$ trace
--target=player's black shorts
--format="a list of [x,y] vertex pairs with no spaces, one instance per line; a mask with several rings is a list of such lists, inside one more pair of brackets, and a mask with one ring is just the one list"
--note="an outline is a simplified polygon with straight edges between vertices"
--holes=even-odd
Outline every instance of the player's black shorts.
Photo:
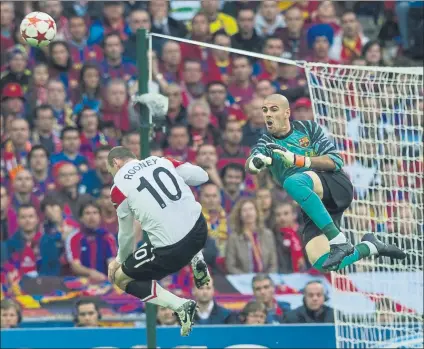
[[206,242],[208,233],[207,223],[202,213],[193,228],[183,239],[172,245],[163,247],[155,248],[149,243],[145,243],[125,260],[122,266],[123,272],[128,276],[139,281],[143,281],[160,280],[169,275],[177,272],[190,263],[195,254],[202,250]]
[[[341,220],[344,212],[350,205],[353,199],[353,186],[349,178],[343,171],[331,172],[315,172],[321,180],[323,188],[323,197],[322,201],[337,227],[340,228]],[[304,211],[302,209],[302,213],[304,225],[303,234],[303,242],[305,246],[313,238],[322,234],[320,230]]]

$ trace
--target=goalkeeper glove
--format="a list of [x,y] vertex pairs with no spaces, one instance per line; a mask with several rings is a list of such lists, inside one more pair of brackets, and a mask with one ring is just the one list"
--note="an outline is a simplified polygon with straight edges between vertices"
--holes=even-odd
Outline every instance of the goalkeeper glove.
[[294,154],[294,153],[279,145],[274,143],[268,143],[267,142],[266,147],[271,150],[276,154],[280,155],[280,156],[284,163],[285,163],[290,166],[303,167],[310,168],[311,164],[311,160],[310,157],[306,157],[301,155]]
[[252,172],[257,173],[261,171],[272,164],[272,158],[266,156],[262,154],[256,154],[250,159],[248,167]]

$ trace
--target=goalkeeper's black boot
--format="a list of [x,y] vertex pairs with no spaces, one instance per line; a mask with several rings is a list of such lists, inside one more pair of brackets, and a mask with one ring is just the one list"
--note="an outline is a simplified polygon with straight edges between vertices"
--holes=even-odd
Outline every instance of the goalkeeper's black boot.
[[209,283],[211,279],[207,265],[205,261],[201,259],[199,259],[193,266],[193,274],[196,287],[199,288]]
[[181,307],[176,310],[175,313],[177,320],[181,327],[180,334],[181,332],[181,336],[187,336],[191,333],[192,327],[194,323],[194,317],[196,313],[197,309],[197,304],[196,302],[192,300],[188,300],[188,301],[184,303]]
[[321,267],[325,270],[327,270],[332,271],[337,270],[340,264],[344,258],[350,255],[354,252],[354,246],[349,242],[351,241],[347,241],[347,242],[339,244],[331,244],[330,247],[330,251],[328,257]]
[[374,234],[370,233],[366,233],[361,240],[363,242],[369,242],[375,246],[377,250],[378,254],[378,256],[384,256],[389,257],[395,259],[405,259],[407,255],[406,254],[406,253],[397,247],[397,246],[385,243],[377,239]]

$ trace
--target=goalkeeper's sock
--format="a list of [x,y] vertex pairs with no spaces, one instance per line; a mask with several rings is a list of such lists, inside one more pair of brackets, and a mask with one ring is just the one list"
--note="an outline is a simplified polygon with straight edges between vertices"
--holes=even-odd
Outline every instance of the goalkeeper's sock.
[[[376,247],[372,244],[368,242],[362,242],[354,247],[354,252],[350,255],[345,257],[341,262],[336,270],[341,270],[347,266],[353,264],[358,261],[362,259],[378,253]],[[313,265],[314,268],[320,271],[324,272],[327,271],[323,269],[322,266],[329,254],[327,253],[319,258]]]
[[130,294],[140,299],[144,302],[146,302],[162,306],[163,307],[169,308],[175,311],[188,301],[187,299],[181,298],[177,296],[163,288],[155,281],[137,281],[135,280],[128,283],[125,291]]
[[284,183],[284,188],[295,201],[300,205],[303,210],[323,233],[328,239],[330,244],[339,244],[347,242],[346,238],[335,225],[331,217],[320,198],[313,190],[313,179],[306,174],[302,173],[297,173],[287,178]]

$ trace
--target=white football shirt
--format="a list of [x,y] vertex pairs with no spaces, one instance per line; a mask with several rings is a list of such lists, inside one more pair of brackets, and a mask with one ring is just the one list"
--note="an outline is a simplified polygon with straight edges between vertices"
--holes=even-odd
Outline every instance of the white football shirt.
[[119,221],[119,228],[118,237],[119,247],[117,260],[120,264],[132,253],[133,239],[133,219],[139,220],[143,230],[147,232],[151,243],[155,247],[161,247],[174,244],[186,236],[194,226],[201,213],[201,206],[195,199],[189,185],[198,185],[208,181],[208,174],[202,169],[189,163],[184,163],[171,159],[152,156],[142,160],[132,160],[125,164],[117,173],[114,178],[114,184],[111,190],[111,199],[116,208]]

